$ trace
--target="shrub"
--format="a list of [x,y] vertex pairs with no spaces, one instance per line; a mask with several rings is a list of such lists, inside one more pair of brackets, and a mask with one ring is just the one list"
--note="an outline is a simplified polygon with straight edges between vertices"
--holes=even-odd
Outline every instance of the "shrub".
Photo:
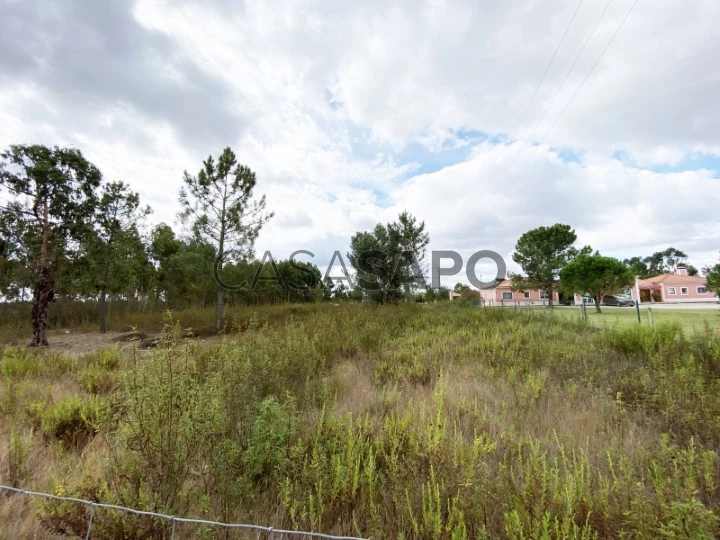
[[46,439],[61,441],[66,447],[81,448],[99,431],[101,422],[107,411],[105,402],[99,398],[95,397],[84,399],[77,397],[72,397],[54,403],[34,402],[29,405],[27,411],[28,415],[41,430]]

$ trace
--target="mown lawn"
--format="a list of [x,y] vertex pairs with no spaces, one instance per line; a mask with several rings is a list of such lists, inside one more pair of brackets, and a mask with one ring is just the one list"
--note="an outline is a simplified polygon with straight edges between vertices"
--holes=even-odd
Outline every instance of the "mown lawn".
[[[674,310],[662,308],[654,308],[652,312],[652,324],[661,323],[676,323],[689,330],[701,330],[707,326],[716,328],[720,326],[720,309],[678,309]],[[651,325],[650,317],[647,306],[640,306],[640,322],[638,322],[636,308],[626,307],[619,308],[611,307],[602,307],[602,313],[598,314],[592,306],[587,307],[588,323],[601,327],[606,326],[614,327],[640,324],[645,325]],[[553,315],[573,320],[581,320],[580,307],[561,307],[553,310]]]

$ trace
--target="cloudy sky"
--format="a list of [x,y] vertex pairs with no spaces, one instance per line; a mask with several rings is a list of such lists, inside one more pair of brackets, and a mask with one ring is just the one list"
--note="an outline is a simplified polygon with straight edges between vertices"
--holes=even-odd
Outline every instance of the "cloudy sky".
[[177,197],[183,171],[198,172],[203,159],[229,145],[258,174],[258,193],[264,193],[275,217],[264,229],[256,247],[284,259],[295,249],[309,249],[323,271],[335,249],[346,254],[350,235],[408,211],[425,221],[433,250],[457,250],[466,256],[480,249],[493,249],[508,258],[519,235],[530,228],[564,221],[577,229],[579,241],[614,257],[645,255],[672,245],[688,252],[696,265],[716,262],[720,243],[720,34],[720,2],[713,0],[417,0],[346,2],[326,0],[206,0],[200,1],[0,0],[0,148],[18,142],[79,147],[110,179],[128,181],[155,210],[151,220],[176,225]]

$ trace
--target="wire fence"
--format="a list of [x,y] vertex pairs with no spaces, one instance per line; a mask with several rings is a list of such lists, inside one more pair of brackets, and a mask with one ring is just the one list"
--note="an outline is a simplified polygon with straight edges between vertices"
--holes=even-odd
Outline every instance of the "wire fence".
[[254,538],[272,540],[295,539],[358,540],[368,540],[359,537],[341,536],[312,532],[286,530],[270,527],[250,524],[228,523],[199,519],[180,517],[147,511],[138,510],[116,505],[100,503],[71,497],[59,496],[46,493],[30,491],[0,484],[0,490],[23,497],[22,504],[16,514],[12,531],[12,536],[3,538],[19,539],[20,529],[25,497],[36,497],[73,503],[86,506],[89,510],[85,540],[93,539],[91,535],[96,511],[102,509],[119,511],[131,514],[164,520],[170,522],[170,540],[179,540],[178,525],[187,524],[233,530],[239,530],[255,534]]

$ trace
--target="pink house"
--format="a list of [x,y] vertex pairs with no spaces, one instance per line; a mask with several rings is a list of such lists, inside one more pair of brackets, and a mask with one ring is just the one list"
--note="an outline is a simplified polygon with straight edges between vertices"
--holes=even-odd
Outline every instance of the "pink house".
[[[706,289],[706,278],[699,276],[690,276],[684,266],[678,266],[675,274],[666,273],[645,279],[636,278],[634,284],[630,289],[630,298],[641,303],[661,302],[668,303],[703,302],[711,302],[718,301],[717,294]],[[580,294],[574,296],[575,304],[579,304],[583,300]]]
[[631,298],[643,302],[650,302],[652,293],[652,301],[658,301],[668,303],[701,302],[709,302],[718,301],[718,295],[706,289],[706,277],[688,275],[687,268],[683,266],[678,266],[676,273],[672,274],[667,273],[645,279],[646,280],[636,279],[635,285],[631,290]]
[[[513,281],[506,279],[489,287],[484,288],[480,291],[481,297],[486,305],[492,306],[513,305],[517,303],[524,304],[547,304],[549,299],[545,292],[537,289],[522,291],[513,291],[511,287]],[[559,303],[558,291],[553,291],[553,303]]]

